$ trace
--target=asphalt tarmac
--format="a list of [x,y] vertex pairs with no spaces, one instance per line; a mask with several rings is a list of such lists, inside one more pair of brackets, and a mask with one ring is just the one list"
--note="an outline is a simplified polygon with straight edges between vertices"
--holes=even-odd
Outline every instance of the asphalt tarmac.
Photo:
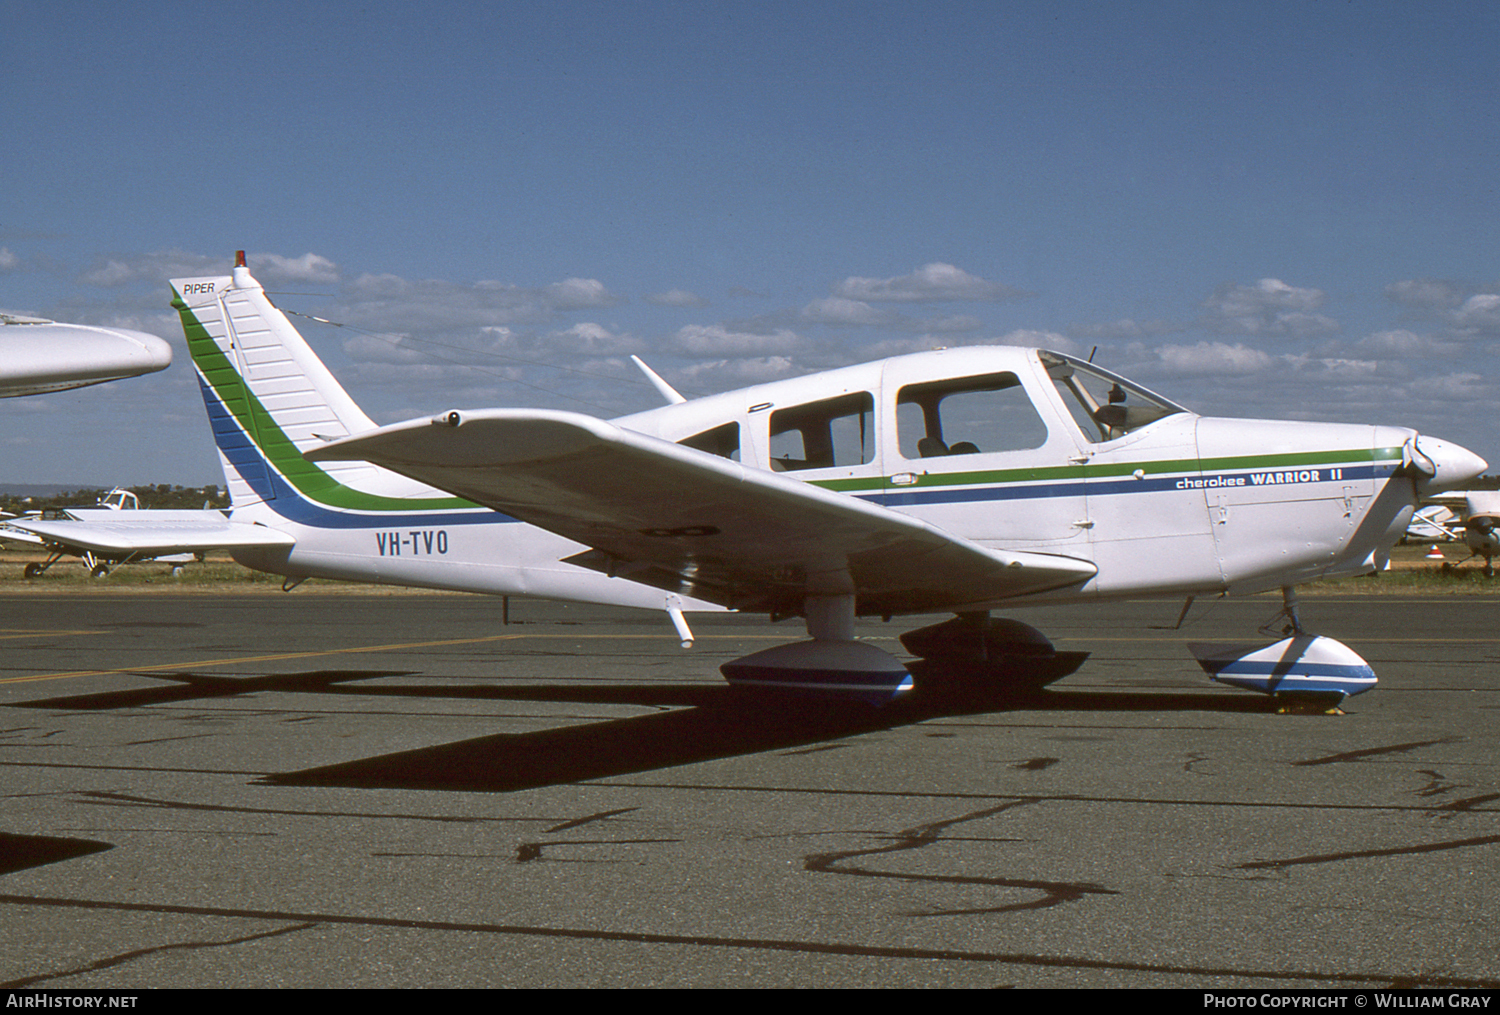
[[[1261,696],[1208,683],[1183,643],[1251,640],[1280,603],[1264,598],[1201,604],[1176,631],[1179,601],[1015,611],[1066,649],[1094,653],[1078,672],[1032,700],[908,702],[883,710],[735,703],[716,673],[721,662],[802,634],[758,617],[693,617],[696,647],[681,650],[664,616],[513,600],[504,626],[499,601],[462,595],[53,593],[39,586],[0,596],[0,985],[38,989],[190,987],[1351,987],[1500,985],[1500,793],[1497,598],[1307,598],[1303,621],[1364,654],[1382,681],[1338,716],[1276,715]],[[861,624],[861,635],[899,653],[900,622]]]

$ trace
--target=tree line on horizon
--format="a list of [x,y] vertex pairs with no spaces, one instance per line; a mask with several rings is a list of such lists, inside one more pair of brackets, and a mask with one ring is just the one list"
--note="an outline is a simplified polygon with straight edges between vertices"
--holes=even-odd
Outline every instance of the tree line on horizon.
[[[143,509],[178,509],[229,508],[229,493],[212,483],[203,487],[189,487],[167,484],[148,484],[123,488],[135,493]],[[65,507],[92,507],[110,490],[98,487],[85,487],[48,496],[23,496],[11,494],[0,494],[0,510],[19,515],[27,512]]]

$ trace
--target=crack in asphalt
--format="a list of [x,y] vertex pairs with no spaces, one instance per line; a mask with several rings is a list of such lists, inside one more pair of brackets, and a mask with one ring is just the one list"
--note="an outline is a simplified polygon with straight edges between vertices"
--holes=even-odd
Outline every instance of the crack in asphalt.
[[1460,738],[1446,737],[1433,740],[1406,743],[1339,753],[1322,757],[1292,762],[1293,767],[1316,766],[1337,763],[1359,761],[1372,756],[1397,753],[1403,753],[1423,747],[1433,746],[1446,743],[1455,742]]
[[1080,958],[1075,956],[848,944],[787,939],[681,935],[536,926],[401,919],[363,916],[140,903],[34,896],[0,895],[0,905],[28,906],[269,920],[294,924],[288,931],[321,924],[507,935],[576,940],[744,949],[839,956],[955,961],[1033,967],[1128,971],[1197,977],[1213,976],[1272,981],[1300,981],[1329,985],[1500,988],[1500,979],[1482,979],[1448,976],[1440,973],[1328,972],[1290,968],[1263,969]]
[[297,932],[318,927],[317,922],[304,922],[289,926],[218,942],[208,941],[181,942],[133,950],[97,960],[84,966],[26,977],[0,983],[0,988],[22,988],[41,983],[111,968],[154,955],[172,951],[222,948]]
[[1037,910],[1083,899],[1086,895],[1114,895],[1119,893],[1095,884],[957,875],[915,874],[875,870],[845,863],[850,859],[919,850],[946,840],[942,834],[947,829],[960,824],[985,819],[1015,808],[1040,802],[1040,798],[1020,798],[989,808],[923,824],[896,833],[895,841],[887,845],[862,849],[814,854],[804,857],[804,870],[815,873],[828,873],[849,876],[891,879],[921,883],[966,884],[1030,890],[1042,893],[1039,899],[993,907],[969,909],[937,910],[907,915],[927,916],[972,915]]
[[1301,857],[1256,861],[1236,866],[1240,870],[1280,869],[1292,866],[1338,862],[1349,860],[1386,856],[1414,855],[1500,843],[1500,835],[1489,835],[1442,842],[1314,855]]

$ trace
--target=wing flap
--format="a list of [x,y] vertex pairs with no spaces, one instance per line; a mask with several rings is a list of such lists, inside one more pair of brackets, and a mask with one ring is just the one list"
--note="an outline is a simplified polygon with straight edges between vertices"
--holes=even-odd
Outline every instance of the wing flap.
[[569,562],[738,609],[799,610],[804,595],[855,592],[862,614],[921,612],[1013,597],[1084,581],[1096,572],[1092,563],[1061,556],[992,550],[873,503],[635,432],[578,413],[499,409],[445,415],[388,426],[307,451],[308,460],[366,460],[590,546]]

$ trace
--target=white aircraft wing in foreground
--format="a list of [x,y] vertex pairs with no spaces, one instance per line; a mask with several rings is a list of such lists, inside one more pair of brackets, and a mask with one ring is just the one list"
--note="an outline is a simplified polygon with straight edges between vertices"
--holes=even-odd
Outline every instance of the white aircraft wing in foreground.
[[42,319],[0,315],[0,398],[52,392],[136,376],[165,369],[172,360],[171,345],[156,336],[133,330],[58,323]]
[[1061,555],[989,549],[912,516],[573,412],[504,409],[442,415],[431,420],[401,423],[314,449],[304,456],[313,461],[366,460],[592,547],[569,562],[736,609],[792,614],[800,612],[805,595],[854,596],[861,615],[952,610],[1081,583],[1098,571],[1092,563]]

